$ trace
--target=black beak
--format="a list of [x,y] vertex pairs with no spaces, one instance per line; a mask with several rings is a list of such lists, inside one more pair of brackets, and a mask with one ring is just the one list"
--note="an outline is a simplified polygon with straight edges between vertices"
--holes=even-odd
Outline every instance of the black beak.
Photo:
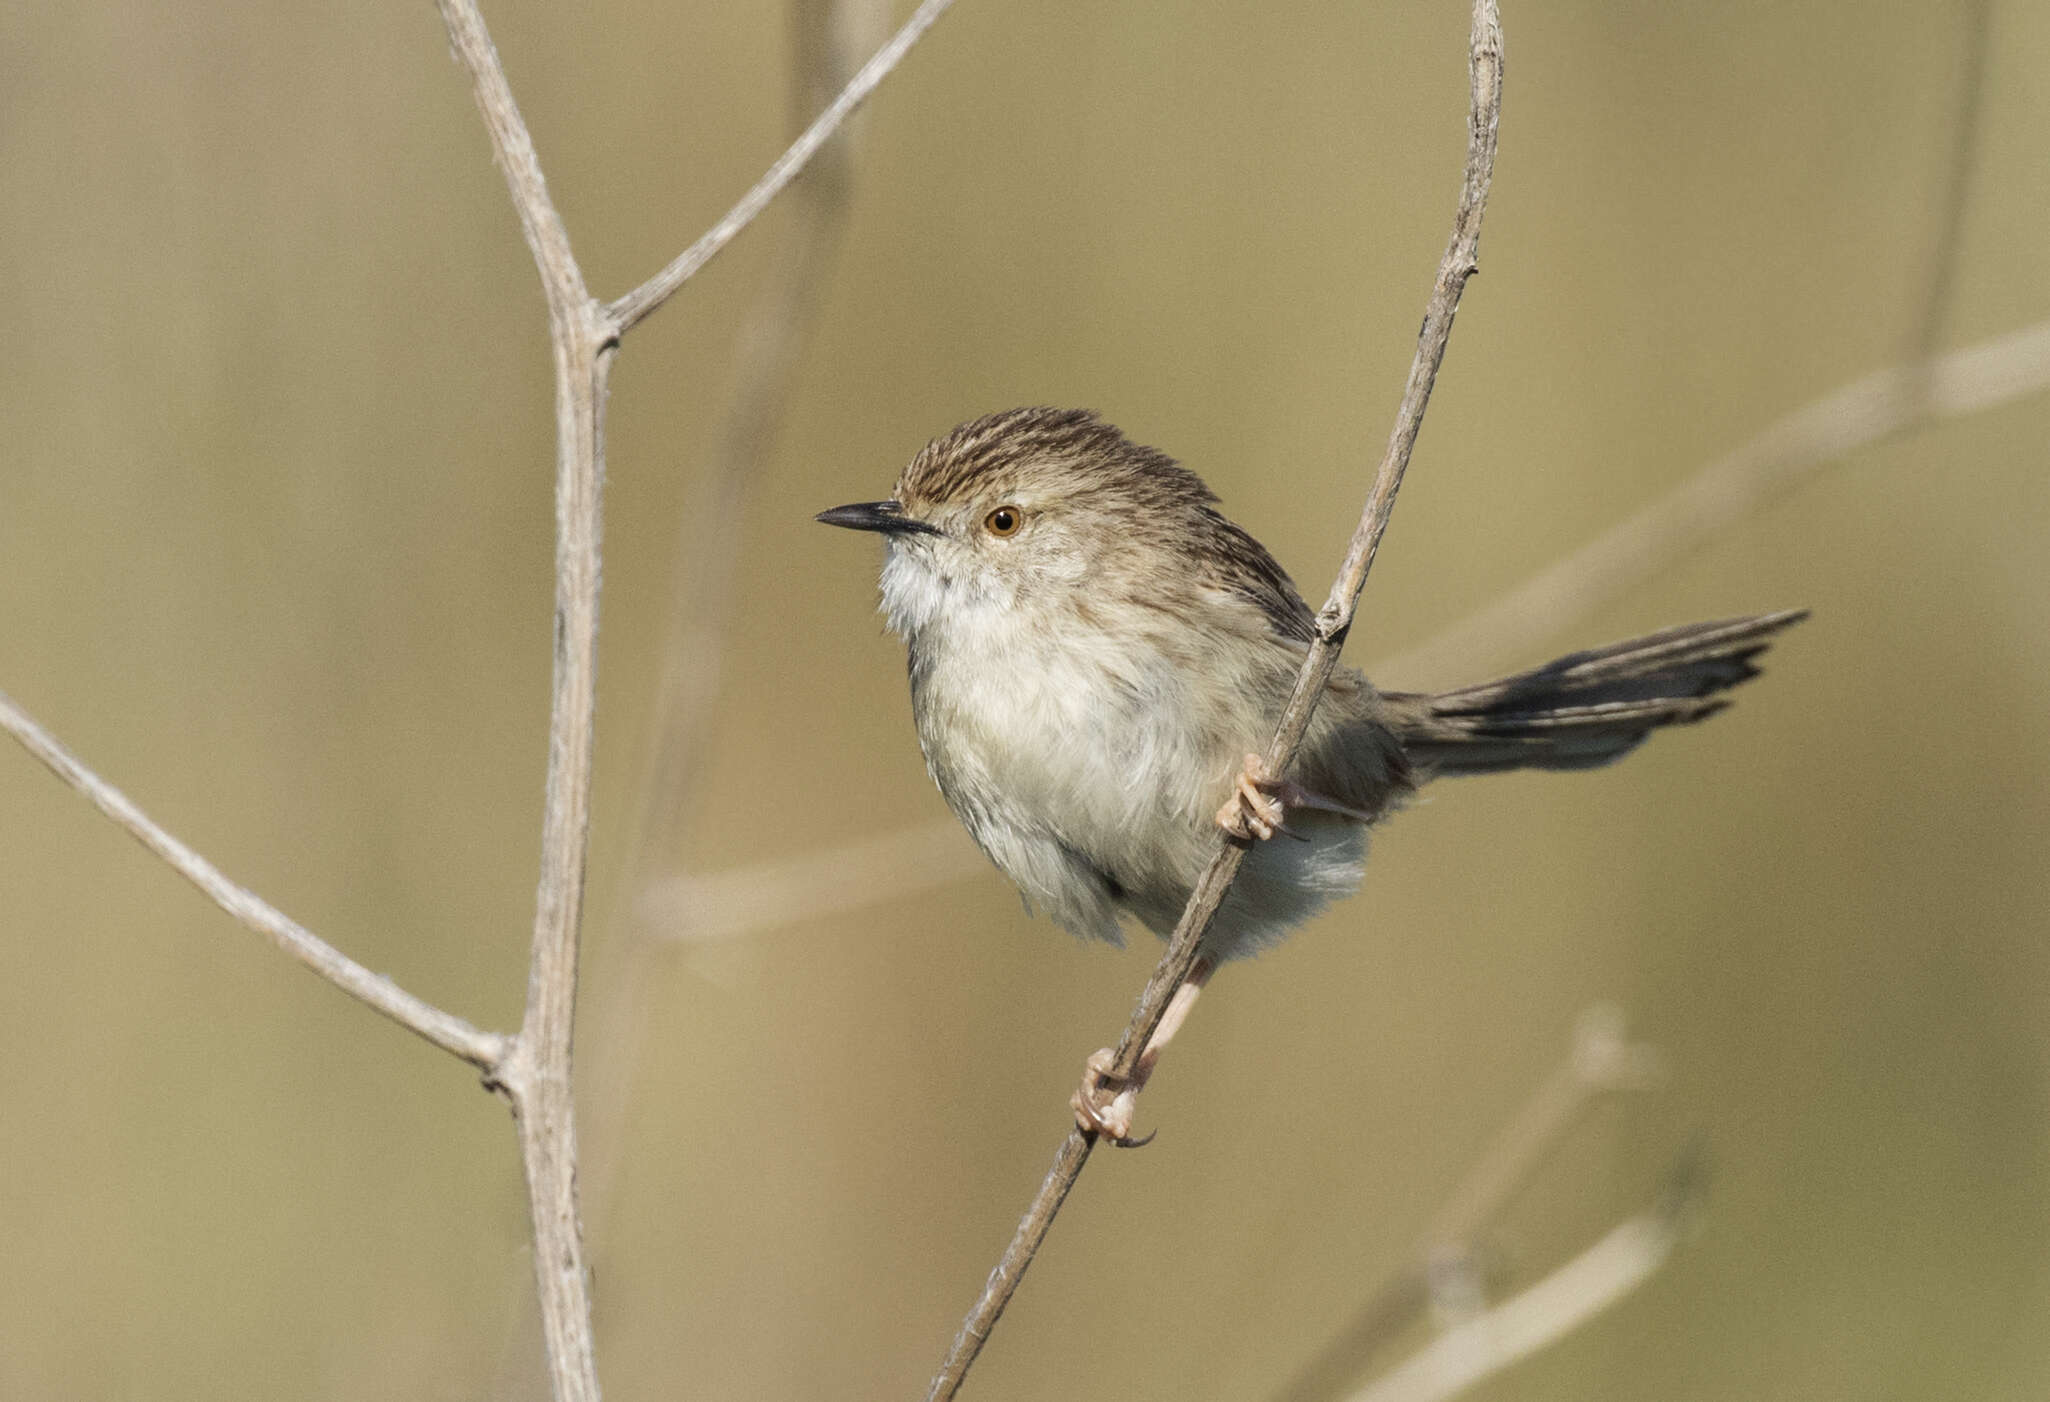
[[814,518],[819,522],[851,529],[879,532],[893,535],[921,533],[940,534],[940,529],[918,518],[905,516],[899,504],[894,499],[839,506],[820,513]]

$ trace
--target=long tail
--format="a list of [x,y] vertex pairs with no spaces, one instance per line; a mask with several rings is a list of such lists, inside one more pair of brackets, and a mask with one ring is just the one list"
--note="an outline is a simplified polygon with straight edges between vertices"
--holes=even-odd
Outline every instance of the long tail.
[[1532,671],[1438,694],[1383,693],[1395,727],[1420,778],[1521,768],[1576,769],[1605,765],[1636,747],[1657,727],[1700,721],[1729,704],[1720,693],[1759,674],[1755,660],[1775,634],[1808,616],[1805,608],[1677,627],[1625,642],[1568,655]]

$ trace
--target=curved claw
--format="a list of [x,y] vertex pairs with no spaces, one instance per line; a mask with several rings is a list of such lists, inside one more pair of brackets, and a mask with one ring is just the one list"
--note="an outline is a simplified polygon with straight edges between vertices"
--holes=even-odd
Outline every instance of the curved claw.
[[1095,1136],[1099,1140],[1114,1147],[1127,1149],[1144,1147],[1157,1137],[1158,1129],[1137,1137],[1130,1135],[1128,1123],[1124,1133],[1120,1131],[1114,1118],[1100,1112],[1085,1102],[1079,1090],[1071,1102],[1078,1127],[1083,1133]]
[[1235,780],[1232,793],[1216,816],[1216,823],[1224,832],[1241,843],[1269,840],[1278,833],[1299,838],[1300,834],[1290,831],[1285,824],[1286,809],[1284,802],[1274,791],[1279,785],[1265,778],[1262,756],[1248,753],[1244,758],[1244,766]]
[[1285,818],[1291,807],[1331,813],[1357,822],[1371,823],[1376,815],[1307,790],[1290,779],[1266,777],[1263,757],[1250,753],[1245,756],[1243,768],[1235,780],[1232,794],[1216,816],[1217,825],[1232,838],[1244,844],[1267,840],[1278,834],[1306,842],[1308,837],[1286,825]]
[[1087,1060],[1081,1083],[1070,1098],[1078,1129],[1118,1148],[1141,1148],[1154,1139],[1157,1131],[1135,1138],[1131,1133],[1131,1123],[1137,1095],[1146,1078],[1143,1072],[1130,1078],[1112,1075],[1114,1053],[1107,1047],[1091,1055]]

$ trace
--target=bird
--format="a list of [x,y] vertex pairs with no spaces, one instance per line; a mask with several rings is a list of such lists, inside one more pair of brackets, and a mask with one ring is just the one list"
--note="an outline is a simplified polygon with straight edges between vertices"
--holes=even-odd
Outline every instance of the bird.
[[930,778],[978,846],[1035,909],[1077,936],[1119,943],[1128,917],[1165,938],[1223,836],[1251,849],[1132,1078],[1113,1078],[1108,1049],[1091,1056],[1072,1105],[1082,1130],[1130,1146],[1133,1100],[1215,969],[1265,950],[1362,882],[1369,830],[1433,780],[1522,769],[1579,770],[1611,764],[1660,728],[1697,722],[1721,710],[1776,634],[1807,616],[1798,608],[1686,625],[1567,655],[1533,670],[1439,693],[1380,691],[1352,667],[1335,669],[1288,774],[1265,774],[1261,757],[1317,633],[1314,614],[1269,550],[1218,510],[1218,498],[1197,474],[1087,410],[1027,407],[982,416],[930,441],[902,470],[889,498],[826,509],[818,522],[882,535],[881,611],[906,648],[913,721]]

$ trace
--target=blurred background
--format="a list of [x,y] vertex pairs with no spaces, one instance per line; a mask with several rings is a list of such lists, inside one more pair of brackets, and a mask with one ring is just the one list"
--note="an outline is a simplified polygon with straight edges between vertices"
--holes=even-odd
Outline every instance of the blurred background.
[[[1466,97],[1464,5],[961,3],[877,95],[843,173],[780,205],[625,345],[613,382],[597,797],[579,1064],[602,1376],[615,1398],[916,1396],[1050,1159],[1082,1058],[1120,1028],[1158,948],[1086,948],[1037,920],[952,828],[913,741],[899,649],[874,614],[875,544],[813,525],[818,508],[882,495],[910,453],[961,418],[1021,403],[1085,404],[1191,464],[1321,600],[1383,444],[1456,195]],[[978,1399],[1272,1397],[1409,1261],[1457,1183],[1565,1054],[1583,1008],[1614,1003],[1668,1068],[1659,1087],[1592,1105],[1479,1241],[1506,1287],[1536,1279],[1647,1203],[1690,1149],[1712,1169],[1692,1230],[1661,1273],[1606,1316],[1481,1390],[1495,1398],[2040,1398],[2050,1382],[2050,585],[2050,400],[2025,398],[1861,448],[1571,625],[1391,686],[1449,683],[1665,624],[1801,603],[1815,610],[1730,713],[1598,775],[1517,776],[1440,788],[1381,833],[1366,892],[1215,986],[1139,1110],[1158,1143],[1094,1162],[969,1385]],[[552,422],[543,303],[506,196],[432,7],[0,3],[0,685],[183,839],[359,960],[486,1027],[518,1021],[538,842],[550,642]],[[1925,345],[1957,349],[2050,317],[2049,9],[2031,4],[1510,4],[1507,104],[1481,259],[1349,659],[1413,650],[1790,412]],[[8,745],[0,748],[0,1397],[539,1397],[522,1190],[507,1116],[463,1068],[277,957]],[[518,4],[487,11],[593,289],[619,295],[716,219],[783,145],[822,7]],[[865,54],[901,15],[859,0],[835,42]]]

